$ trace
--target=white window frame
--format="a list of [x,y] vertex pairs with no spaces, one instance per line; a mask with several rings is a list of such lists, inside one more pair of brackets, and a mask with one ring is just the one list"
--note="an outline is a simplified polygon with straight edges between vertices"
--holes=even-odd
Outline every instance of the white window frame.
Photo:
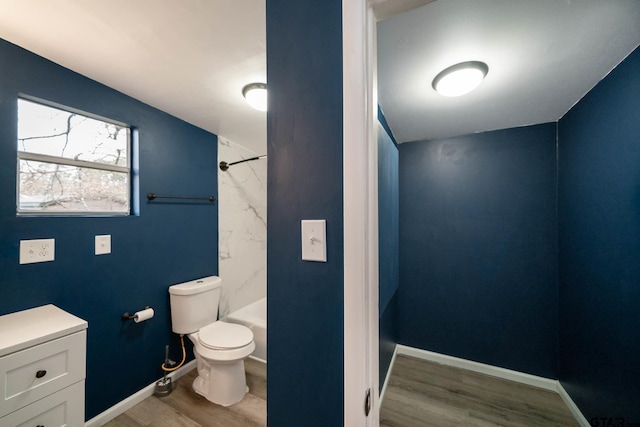
[[[132,192],[131,169],[132,161],[131,157],[132,149],[132,127],[128,124],[49,101],[23,94],[19,94],[18,100],[24,100],[67,112],[76,114],[125,128],[127,135],[126,153],[127,166],[120,166],[94,162],[28,152],[17,149],[16,194],[16,212],[18,216],[126,216],[131,215],[133,203],[131,198]],[[127,189],[128,211],[69,210],[59,211],[49,211],[45,210],[39,211],[20,208],[20,160],[85,168],[122,173],[127,173]]]

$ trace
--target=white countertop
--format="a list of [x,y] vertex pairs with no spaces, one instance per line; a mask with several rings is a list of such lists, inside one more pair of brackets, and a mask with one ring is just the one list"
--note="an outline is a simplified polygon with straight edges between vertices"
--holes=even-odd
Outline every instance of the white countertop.
[[86,321],[68,313],[52,304],[0,316],[0,357],[44,342],[87,329],[88,325]]

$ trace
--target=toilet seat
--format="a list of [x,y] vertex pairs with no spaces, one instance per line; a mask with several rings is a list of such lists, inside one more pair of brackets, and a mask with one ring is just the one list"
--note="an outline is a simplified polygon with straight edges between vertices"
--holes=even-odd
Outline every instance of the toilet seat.
[[221,351],[239,349],[247,346],[253,342],[253,334],[251,330],[243,325],[227,323],[222,321],[217,321],[202,328],[198,333],[198,340],[201,345],[209,349]]

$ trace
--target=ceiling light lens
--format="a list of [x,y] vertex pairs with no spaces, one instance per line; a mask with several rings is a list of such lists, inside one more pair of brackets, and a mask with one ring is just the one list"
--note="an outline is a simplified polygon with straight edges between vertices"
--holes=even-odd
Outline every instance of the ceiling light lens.
[[267,111],[267,88],[266,84],[262,83],[254,83],[247,85],[243,88],[242,92],[248,104],[255,109],[262,111]]
[[438,74],[433,81],[432,85],[435,90],[443,96],[452,97],[460,96],[468,93],[480,85],[488,71],[488,67],[485,63],[477,61],[471,61],[462,63],[449,67]]

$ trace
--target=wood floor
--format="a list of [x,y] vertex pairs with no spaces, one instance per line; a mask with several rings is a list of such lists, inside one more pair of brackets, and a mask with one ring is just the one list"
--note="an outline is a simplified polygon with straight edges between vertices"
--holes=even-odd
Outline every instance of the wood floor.
[[[398,354],[391,374],[380,413],[380,427],[454,427],[524,426],[531,427],[578,426],[563,402],[556,393],[521,384],[413,358]],[[240,403],[225,408],[214,404],[194,392],[191,385],[196,376],[195,369],[175,382],[173,392],[168,396],[160,398],[150,397],[106,424],[107,427],[173,427],[207,427],[266,426],[266,364],[247,358],[245,365],[250,392]]]
[[392,427],[435,426],[439,427],[458,426],[472,427],[505,426],[538,426],[542,427],[565,426],[578,426],[565,404],[557,393],[460,369],[425,361],[402,355],[397,355],[385,394],[380,415],[380,427]]
[[216,405],[208,401],[193,390],[192,383],[198,374],[195,369],[182,377],[175,382],[173,392],[167,396],[160,398],[152,396],[117,417],[104,426],[111,427],[138,427],[142,426],[157,427],[233,427],[240,426],[245,427],[266,426],[266,364],[250,359],[245,359],[245,367],[249,392],[240,403],[226,407]]

